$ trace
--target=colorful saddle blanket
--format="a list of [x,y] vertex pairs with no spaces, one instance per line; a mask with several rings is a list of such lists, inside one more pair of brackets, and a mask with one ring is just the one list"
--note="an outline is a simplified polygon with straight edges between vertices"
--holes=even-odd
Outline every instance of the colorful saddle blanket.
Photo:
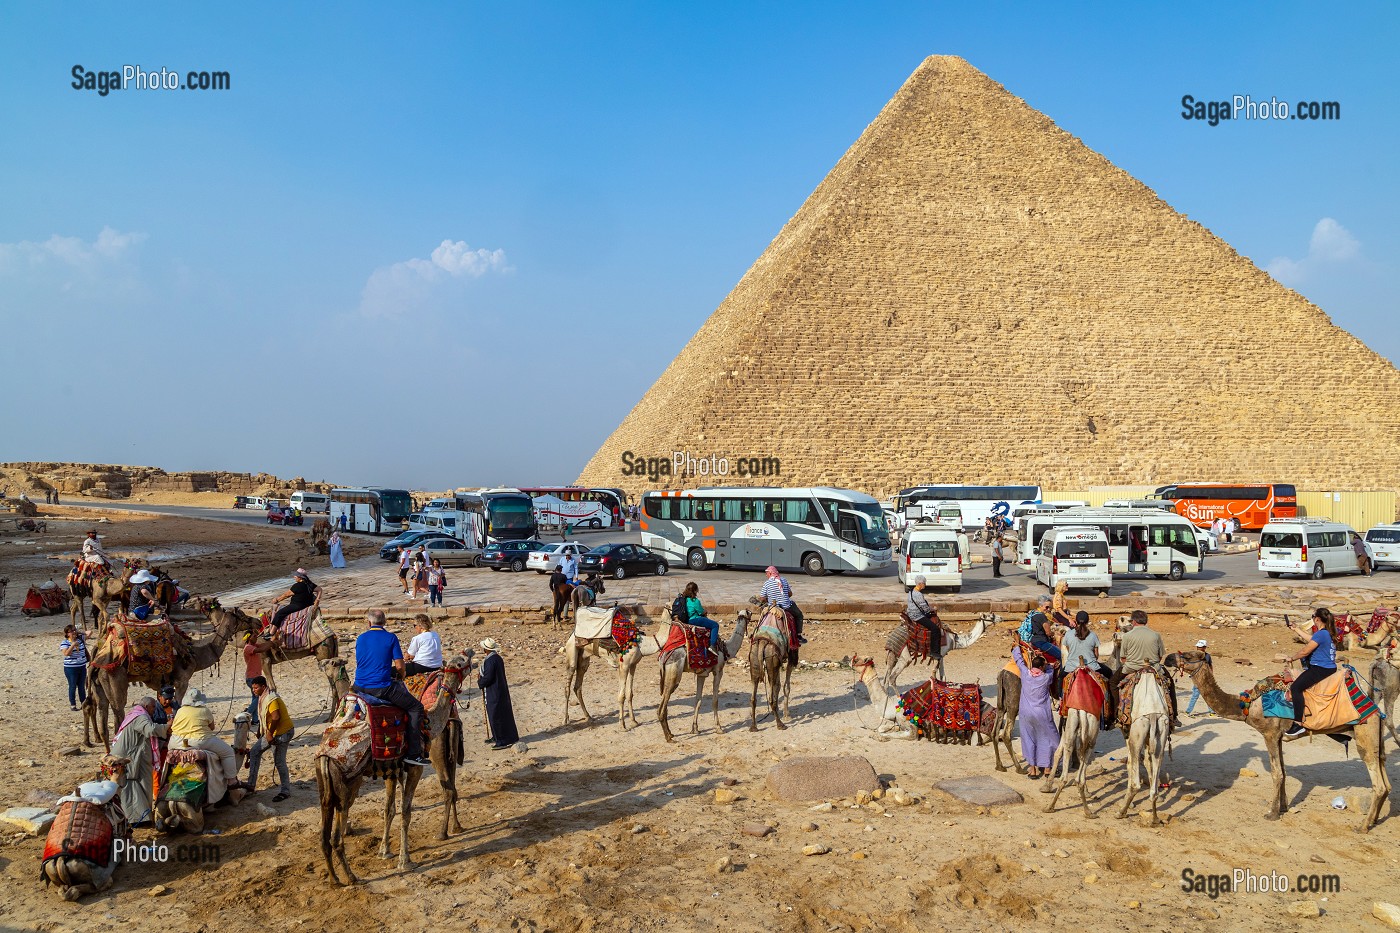
[[[311,606],[290,615],[284,619],[281,628],[281,641],[283,650],[312,650],[335,635],[328,623],[324,621],[317,606]],[[268,626],[271,615],[264,615],[262,619],[264,632],[270,633]]]
[[1286,693],[1292,681],[1292,676],[1285,674],[1272,674],[1256,682],[1254,686],[1247,690],[1240,693],[1241,709],[1247,709],[1250,704],[1264,695],[1271,692],[1283,691]]
[[1080,668],[1067,675],[1061,705],[1062,712],[1072,709],[1088,712],[1098,717],[1103,718],[1105,700],[1107,693],[1107,682],[1103,676],[1087,668]]
[[68,583],[76,586],[89,585],[104,578],[111,576],[111,571],[104,565],[81,560],[75,562],[68,576]]
[[960,732],[981,731],[983,727],[984,713],[980,684],[960,684],[931,680],[903,694],[896,706],[910,722],[924,731],[934,728]]
[[202,807],[208,798],[209,786],[206,752],[194,749],[171,749],[167,755],[166,772],[161,781],[160,800],[186,803],[194,807]]
[[453,691],[446,689],[443,670],[417,674],[404,678],[405,688],[420,701],[426,712],[432,712],[442,701],[455,705],[456,695]]
[[791,614],[779,608],[770,607],[763,612],[758,625],[750,639],[763,638],[788,651],[797,650],[800,646],[796,633],[794,621]]
[[26,597],[22,605],[22,612],[29,616],[40,616],[61,613],[66,607],[66,594],[59,588],[50,584],[46,584],[39,587],[30,587],[26,593]]
[[[1130,732],[1133,720],[1134,700],[1137,685],[1141,677],[1148,669],[1138,671],[1126,674],[1119,683],[1119,702],[1117,722],[1125,736]],[[1169,674],[1153,670],[1168,710],[1170,706],[1167,700],[1171,695],[1174,688]],[[1167,726],[1170,732],[1170,721]]]
[[642,634],[640,629],[633,618],[621,611],[617,611],[613,615],[611,626],[611,636],[618,651],[625,652],[641,642]]
[[173,671],[177,655],[187,650],[190,639],[166,618],[142,622],[133,617],[117,615],[93,657],[101,667],[110,669],[125,662],[129,680],[161,680]]
[[[42,859],[44,863],[59,858],[78,858],[104,869],[110,864],[113,853],[113,840],[116,829],[113,822],[124,824],[117,798],[105,806],[100,806],[85,800],[65,800],[59,804],[56,817],[47,833]],[[109,812],[115,806],[115,813]]]
[[940,634],[936,645],[932,632],[927,628],[912,621],[905,612],[901,612],[902,628],[898,627],[887,636],[886,649],[888,654],[898,655],[901,649],[908,651],[912,661],[918,662],[938,657],[941,647],[941,628],[936,614],[931,618]]
[[[1348,665],[1304,691],[1304,714],[1303,725],[1310,730],[1322,732],[1335,730],[1361,722],[1380,711],[1360,687],[1355,669]],[[1293,719],[1293,708],[1290,695],[1286,688],[1265,691],[1259,697],[1264,717]]]
[[693,671],[702,671],[712,669],[718,661],[717,657],[709,651],[709,631],[703,627],[677,623],[673,623],[667,640],[662,650],[663,658],[672,651],[682,648],[686,650],[688,668]]

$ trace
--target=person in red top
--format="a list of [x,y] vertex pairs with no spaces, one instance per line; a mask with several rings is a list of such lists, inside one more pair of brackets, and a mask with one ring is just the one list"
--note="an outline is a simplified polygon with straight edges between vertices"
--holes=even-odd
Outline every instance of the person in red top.
[[263,655],[270,651],[273,646],[269,643],[260,644],[252,634],[245,634],[243,653],[245,664],[245,685],[249,687],[252,698],[247,710],[251,719],[252,727],[255,734],[259,725],[258,712],[259,702],[256,694],[251,693],[254,678],[264,677]]

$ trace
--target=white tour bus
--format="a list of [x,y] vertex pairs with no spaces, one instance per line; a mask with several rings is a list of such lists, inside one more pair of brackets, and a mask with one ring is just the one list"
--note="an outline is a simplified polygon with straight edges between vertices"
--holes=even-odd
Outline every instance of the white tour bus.
[[330,518],[333,525],[337,525],[341,516],[345,516],[348,530],[373,534],[398,534],[413,512],[412,500],[408,490],[377,487],[363,488],[335,488],[331,492]]
[[1373,569],[1400,568],[1400,524],[1384,523],[1372,528],[1364,535],[1369,555],[1372,561]]
[[1177,580],[1188,574],[1200,573],[1204,565],[1204,556],[1192,523],[1178,514],[1157,509],[1101,508],[1084,508],[1032,514],[1023,517],[1017,527],[1016,559],[1020,566],[1033,572],[1041,538],[1051,528],[1075,525],[1097,527],[1105,532],[1114,566],[1118,573],[1145,573]]
[[1033,485],[980,486],[976,485],[929,485],[909,488],[901,491],[895,499],[895,510],[901,528],[912,519],[907,513],[909,505],[940,503],[961,508],[964,528],[981,528],[992,514],[1008,517],[1015,506],[1040,502],[1041,487]]
[[1258,555],[1258,569],[1274,579],[1284,574],[1303,574],[1319,580],[1327,573],[1359,571],[1350,536],[1354,531],[1349,525],[1320,518],[1292,518],[1268,522],[1262,530]]
[[876,498],[856,491],[824,487],[785,488],[769,487],[706,487],[694,489],[646,492],[642,498],[641,545],[697,571],[717,566],[800,569],[815,577],[830,570],[845,571],[877,570],[891,564],[891,544],[884,514]]
[[290,503],[292,508],[304,513],[330,513],[330,497],[319,493],[297,491],[290,496]]
[[1107,590],[1112,586],[1113,564],[1107,535],[1103,529],[1091,526],[1071,525],[1050,528],[1042,538],[1037,549],[1036,568],[1036,580],[1053,590],[1061,580],[1070,588],[1087,588]]

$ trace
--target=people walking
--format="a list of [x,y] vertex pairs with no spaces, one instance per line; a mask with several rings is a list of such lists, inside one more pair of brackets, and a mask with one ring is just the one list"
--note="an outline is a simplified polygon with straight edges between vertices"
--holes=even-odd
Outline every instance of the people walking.
[[403,595],[410,595],[410,585],[408,576],[412,562],[412,553],[411,548],[406,545],[399,548],[399,568],[398,575],[401,582],[402,591]]
[[343,552],[343,547],[339,529],[334,529],[328,541],[329,556],[330,564],[332,568],[340,569],[346,567],[346,561]]
[[290,797],[290,782],[287,761],[287,751],[293,734],[293,722],[284,702],[276,692],[270,689],[264,677],[254,677],[252,681],[252,688],[259,701],[258,718],[262,726],[257,739],[250,751],[248,784],[251,791],[256,791],[257,779],[263,754],[270,747],[273,751],[274,763],[280,782],[279,792],[272,798],[275,803]]
[[68,694],[72,710],[78,710],[81,704],[86,703],[87,691],[86,685],[87,677],[88,654],[84,636],[76,627],[71,624],[65,627],[63,640],[60,644],[63,667],[68,686]]
[[434,558],[426,571],[426,575],[429,597],[429,605],[434,606],[442,606],[442,593],[447,584],[447,576],[442,567],[439,559]]
[[1059,740],[1059,734],[1054,722],[1050,696],[1054,665],[1047,665],[1044,657],[1037,655],[1027,666],[1019,645],[1011,652],[1022,681],[1018,712],[1023,756],[1029,767],[1028,773],[1031,779],[1038,779],[1049,772]]
[[420,614],[415,617],[416,634],[410,641],[406,651],[406,662],[404,672],[406,677],[421,673],[427,673],[441,669],[443,665],[440,634],[433,630],[432,622],[427,615]]
[[[1186,710],[1186,715],[1191,716],[1195,715],[1194,708],[1200,697],[1200,688],[1193,683],[1193,687],[1191,692]],[[1195,647],[1203,653],[1205,666],[1209,668],[1213,668],[1213,660],[1210,654],[1206,650],[1208,643],[1206,639],[1200,639],[1195,643]]]
[[487,740],[495,751],[509,748],[520,740],[514,717],[510,694],[502,659],[499,652],[499,644],[492,638],[486,638],[479,644],[488,654],[482,663],[478,679],[478,686],[483,692],[488,722],[491,734]]

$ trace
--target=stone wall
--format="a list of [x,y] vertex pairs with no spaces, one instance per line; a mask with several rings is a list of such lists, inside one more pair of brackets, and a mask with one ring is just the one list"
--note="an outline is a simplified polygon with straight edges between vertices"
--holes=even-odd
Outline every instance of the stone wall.
[[885,495],[914,484],[1036,482],[1048,488],[1151,484],[1194,479],[1291,482],[1311,488],[1400,489],[1400,373],[1321,311],[1011,93],[960,59],[935,56],[922,63],[587,465],[578,482],[630,491],[716,482],[714,477],[659,480],[623,475],[623,455],[669,458],[673,450],[727,458],[778,457],[781,474],[756,480],[727,477],[722,482],[851,487]]
[[191,493],[210,492],[234,495],[288,495],[295,490],[329,492],[333,484],[309,482],[300,477],[287,480],[267,473],[237,473],[221,471],[179,472],[170,473],[155,467],[57,462],[0,462],[0,473],[17,491],[57,489],[62,495],[109,499],[122,499],[146,493],[172,492]]

